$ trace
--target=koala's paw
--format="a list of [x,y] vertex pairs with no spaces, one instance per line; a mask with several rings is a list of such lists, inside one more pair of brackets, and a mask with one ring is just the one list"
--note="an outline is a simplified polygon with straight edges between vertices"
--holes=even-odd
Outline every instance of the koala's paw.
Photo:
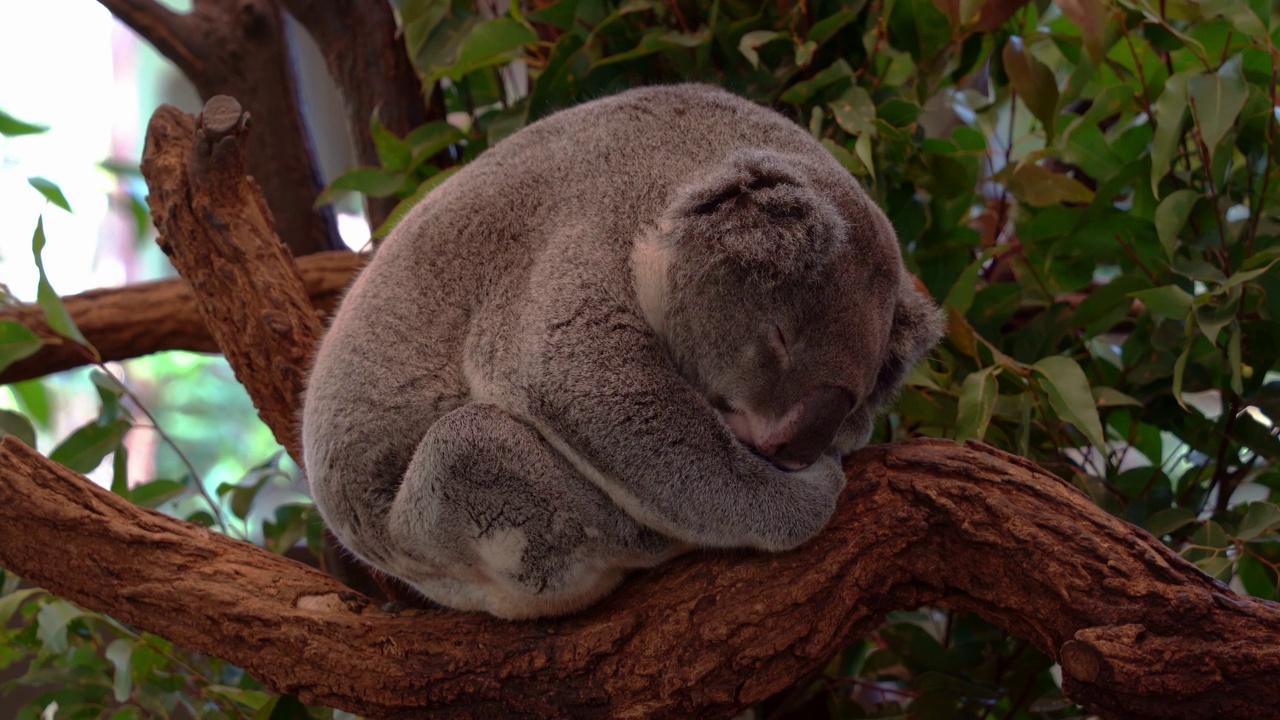
[[784,474],[781,481],[784,485],[779,489],[782,496],[764,518],[764,526],[758,536],[758,547],[771,552],[779,552],[794,549],[818,534],[830,520],[846,481],[838,456],[833,454],[824,457],[805,469]]

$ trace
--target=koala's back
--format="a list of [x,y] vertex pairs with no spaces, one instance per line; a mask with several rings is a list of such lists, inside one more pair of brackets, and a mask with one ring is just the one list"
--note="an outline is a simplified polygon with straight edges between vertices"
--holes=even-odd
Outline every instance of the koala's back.
[[807,132],[777,113],[710,86],[683,85],[633,90],[554,114],[497,144],[436,189],[399,224],[349,291],[317,356],[306,398],[303,429],[307,470],[317,502],[337,532],[365,559],[385,563],[393,559],[380,556],[386,509],[421,437],[436,419],[473,399],[475,392],[462,366],[467,358],[494,368],[510,367],[512,349],[494,339],[519,337],[521,300],[529,295],[537,263],[571,232],[576,243],[586,236],[593,245],[580,254],[584,287],[596,282],[629,289],[628,255],[635,236],[654,223],[679,186],[742,148],[765,148],[789,154],[854,219],[866,199],[853,180]]

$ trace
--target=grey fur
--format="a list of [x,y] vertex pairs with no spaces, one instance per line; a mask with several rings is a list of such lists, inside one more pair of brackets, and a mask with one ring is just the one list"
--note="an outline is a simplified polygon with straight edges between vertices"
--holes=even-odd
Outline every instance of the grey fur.
[[[876,412],[899,388],[903,375],[940,337],[940,315],[905,274],[892,228],[853,178],[805,131],[771,111],[709,86],[687,85],[630,91],[555,114],[505,139],[435,190],[403,220],[352,286],[318,352],[302,415],[305,462],[315,499],[332,530],[358,557],[407,581],[444,606],[517,618],[573,612],[607,594],[630,568],[651,566],[691,547],[794,549],[825,526],[844,483],[838,456],[866,444]],[[736,437],[730,421],[788,436],[806,468],[785,472]]]

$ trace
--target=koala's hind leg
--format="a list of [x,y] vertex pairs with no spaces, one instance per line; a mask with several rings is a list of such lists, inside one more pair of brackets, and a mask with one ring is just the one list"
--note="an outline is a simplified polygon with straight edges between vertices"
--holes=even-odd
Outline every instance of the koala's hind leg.
[[444,416],[431,427],[414,455],[392,508],[388,526],[402,557],[393,570],[433,600],[461,610],[481,610],[510,619],[569,613],[586,606],[616,587],[628,569],[654,565],[679,552],[672,541],[638,524],[614,505],[602,491],[582,477],[533,430],[494,405],[469,404]]

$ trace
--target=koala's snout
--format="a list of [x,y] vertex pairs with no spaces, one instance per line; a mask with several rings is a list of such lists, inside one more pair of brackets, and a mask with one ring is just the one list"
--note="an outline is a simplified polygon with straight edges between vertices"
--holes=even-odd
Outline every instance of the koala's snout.
[[790,470],[799,470],[816,462],[831,445],[844,420],[852,409],[852,401],[848,394],[836,388],[822,387],[811,391],[806,398],[789,409],[781,418],[770,420],[749,412],[729,412],[724,417],[738,439],[751,446],[778,466]]

